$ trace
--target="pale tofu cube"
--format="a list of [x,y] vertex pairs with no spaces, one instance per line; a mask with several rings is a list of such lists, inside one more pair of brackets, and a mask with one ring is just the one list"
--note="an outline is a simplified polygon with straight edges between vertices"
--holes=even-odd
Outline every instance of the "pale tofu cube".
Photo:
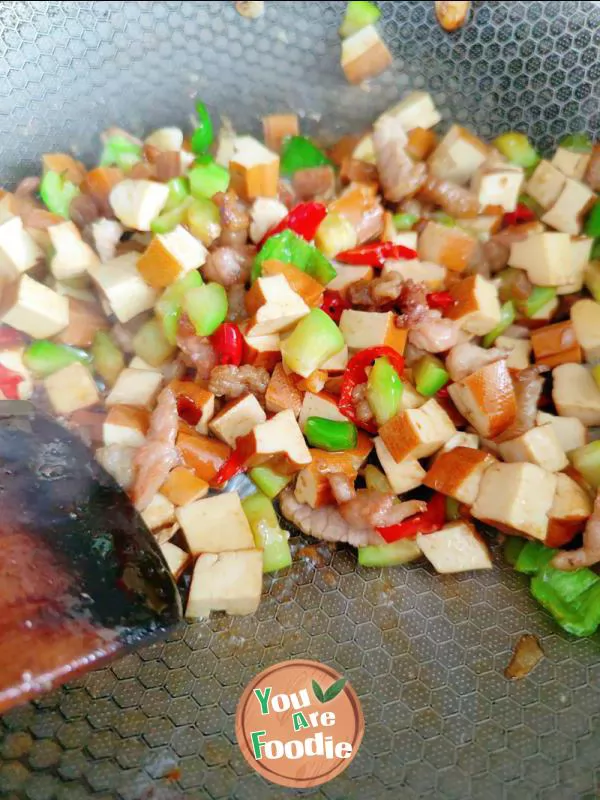
[[173,577],[177,580],[185,570],[191,561],[191,555],[179,547],[168,541],[160,543],[160,550]]
[[392,234],[392,239],[393,243],[407,248],[416,251],[418,243],[418,235],[417,231],[403,231]]
[[84,275],[90,270],[100,265],[100,260],[92,248],[82,239],[79,231],[73,222],[68,221],[63,223],[48,227],[48,234],[55,252],[50,262],[50,268],[53,275],[57,280],[66,280]]
[[428,163],[431,174],[438,178],[451,181],[460,185],[468,183],[478,169],[485,161],[488,155],[489,149],[484,142],[465,129],[458,125],[453,125],[438,145],[430,157]]
[[186,619],[196,619],[209,617],[211,611],[223,611],[233,615],[245,615],[254,613],[259,606],[262,589],[262,550],[244,550],[239,552],[213,553],[204,553],[196,560],[185,613]]
[[376,158],[372,134],[367,134],[361,138],[352,152],[352,159],[362,161],[369,164],[376,164]]
[[181,527],[189,551],[194,557],[204,552],[216,553],[254,548],[254,541],[251,529],[245,514],[237,492],[227,492],[201,499],[176,509],[176,517]]
[[44,381],[44,386],[53,409],[57,415],[68,415],[77,410],[95,405],[100,399],[97,387],[90,372],[83,364],[76,362],[48,376]]
[[33,378],[31,372],[25,365],[23,359],[24,347],[0,351],[0,365],[5,368],[20,375],[23,379],[17,386],[18,399],[27,400],[31,397],[34,386]]
[[555,406],[560,416],[575,417],[588,427],[600,425],[600,391],[592,375],[582,364],[569,363],[556,366],[552,373],[553,384],[552,395]]
[[158,298],[158,293],[146,283],[138,271],[137,266],[140,254],[136,252],[129,252],[115,258],[108,262],[97,267],[90,271],[92,277],[105,296],[112,311],[121,323],[126,323],[141,313],[153,308]]
[[141,231],[150,231],[152,222],[161,212],[167,200],[170,188],[165,184],[147,180],[139,180],[125,179],[116,184],[110,192],[109,201],[115,215],[120,222],[127,227]]
[[525,188],[525,192],[541,206],[545,209],[549,208],[555,203],[563,189],[566,181],[565,175],[547,160],[542,160],[538,165],[532,175],[527,182]]
[[572,417],[558,416],[544,412],[539,411],[536,417],[536,425],[542,426],[549,425],[553,427],[563,452],[568,453],[573,450],[586,444],[587,440],[587,433],[585,425],[579,419]]
[[34,267],[38,261],[44,257],[44,253],[33,238],[24,228],[20,217],[15,216],[8,219],[0,224],[0,271],[8,276],[22,273]]
[[494,438],[504,431],[514,420],[516,413],[516,401],[513,384],[504,359],[488,365],[449,386],[448,390],[451,398],[459,411],[483,438]]
[[335,421],[347,421],[347,419],[339,410],[335,397],[324,392],[317,394],[307,391],[304,395],[298,421],[299,428],[304,432],[307,419],[314,416]]
[[422,484],[426,473],[417,459],[409,459],[398,463],[395,461],[381,437],[377,436],[374,440],[375,449],[381,466],[390,484],[394,493],[401,494],[413,490]]
[[254,395],[250,394],[232,401],[223,407],[207,426],[214,435],[234,448],[236,439],[250,432],[254,426],[266,420],[266,413]]
[[584,217],[596,200],[596,194],[584,183],[568,178],[558,198],[542,217],[540,221],[559,231],[573,235],[578,235],[581,231]]
[[327,289],[338,291],[342,293],[352,284],[360,280],[371,280],[374,275],[373,268],[368,266],[353,266],[345,265],[332,261],[336,271],[336,277],[331,280],[327,285]]
[[458,431],[454,436],[450,438],[434,457],[434,459],[439,458],[441,454],[448,452],[458,447],[468,448],[477,450],[479,447],[479,436],[476,434],[462,431]]
[[197,239],[182,225],[178,225],[172,232],[155,235],[146,251],[139,257],[136,267],[147,284],[155,288],[164,288],[179,279],[189,272],[197,269],[205,263],[208,252],[202,243]]
[[506,360],[507,367],[510,369],[521,370],[527,368],[530,364],[530,356],[532,349],[531,339],[520,339],[502,335],[498,337],[495,342],[495,346],[508,351],[508,356]]
[[277,333],[285,330],[291,327],[298,321],[309,313],[310,309],[299,294],[293,290],[285,276],[279,274],[268,277],[261,277],[256,280],[246,297],[247,310],[252,316],[245,333],[253,337]]
[[557,293],[558,295],[575,293],[581,291],[584,283],[586,269],[590,260],[592,247],[594,242],[592,238],[582,236],[571,238],[571,263],[573,275],[575,276],[571,283],[557,287]]
[[154,403],[162,384],[163,378],[162,373],[152,370],[133,369],[129,366],[121,371],[111,391],[105,401],[105,406],[127,405],[150,409]]
[[455,303],[446,312],[447,317],[456,321],[464,331],[477,335],[484,335],[494,329],[500,323],[501,313],[497,287],[492,282],[477,274],[466,278],[453,284],[450,291]]
[[380,74],[392,64],[392,56],[373,24],[362,28],[355,33],[341,41],[341,66],[349,83],[356,84]]
[[540,540],[545,540],[548,524],[548,516],[553,503],[557,482],[557,476],[536,465],[528,463],[496,463],[486,470],[482,479],[478,495],[471,509],[472,516],[487,523],[504,525]]
[[435,106],[433,99],[428,92],[420,91],[414,91],[405,97],[398,103],[385,111],[384,115],[392,118],[401,124],[406,132],[418,127],[425,129],[429,129],[438,124],[441,120],[441,115]]
[[161,489],[161,493],[176,506],[180,506],[187,505],[197,500],[204,498],[209,492],[209,484],[204,480],[195,475],[193,471],[184,467],[175,467],[169,474]]
[[263,463],[271,457],[277,455],[281,455],[286,457],[290,465],[298,468],[311,462],[311,456],[293,411],[287,409],[276,414],[271,418],[255,426],[251,432],[238,440],[238,447],[247,458],[248,465],[253,466]]
[[496,461],[491,455],[480,450],[469,447],[459,446],[437,456],[427,473],[423,481],[426,486],[451,497],[470,506],[474,502],[479,490],[481,480],[485,472]]
[[559,170],[568,178],[572,178],[581,181],[583,179],[591,158],[591,153],[578,153],[562,147],[558,147],[554,154],[551,162],[552,166]]
[[446,524],[440,531],[429,534],[418,534],[416,540],[424,555],[438,573],[443,574],[449,574],[484,569],[491,569],[493,565],[488,547],[472,525],[463,520]]
[[400,407],[402,410],[419,408],[427,402],[428,398],[418,393],[415,387],[407,380],[403,376],[402,380],[403,386],[403,390],[400,403]]
[[184,135],[182,130],[177,127],[164,127],[155,130],[144,140],[146,144],[165,152],[181,151],[184,141]]
[[145,360],[138,356],[134,356],[129,363],[128,366],[131,369],[136,369],[140,370],[153,371],[162,374],[160,369],[156,368],[149,364]]
[[332,356],[325,362],[321,365],[320,369],[329,372],[343,372],[347,366],[349,358],[349,354],[347,344],[342,349]]
[[531,283],[542,286],[557,286],[571,283],[577,276],[573,269],[570,237],[567,233],[551,232],[546,232],[531,236],[524,240],[513,243],[510,248],[509,265],[526,270]]
[[126,406],[112,406],[109,411],[103,423],[103,440],[105,447],[115,444],[135,447],[140,447],[145,441],[149,420],[148,414],[145,410]]
[[408,260],[387,260],[384,265],[381,275],[386,275],[392,272],[397,272],[406,280],[411,280],[419,283],[423,282],[432,292],[443,288],[447,275],[447,268],[431,262],[421,261],[417,259],[410,259]]
[[390,346],[399,353],[403,353],[407,337],[407,331],[396,326],[395,321],[396,315],[392,312],[378,312],[360,311],[352,309],[346,309],[342,313],[339,325],[340,330],[348,347],[352,350],[360,350],[370,347],[382,345]]
[[268,371],[272,371],[274,367],[281,359],[281,342],[279,334],[270,334],[263,336],[249,336],[247,332],[248,325],[242,322],[239,327],[244,340],[243,357],[243,363],[258,366],[265,367]]
[[134,462],[138,449],[132,447],[120,445],[110,445],[112,446],[98,448],[95,452],[94,456],[97,461],[104,469],[124,490],[130,489],[133,483],[136,470]]
[[571,308],[571,320],[575,333],[576,338],[584,353],[586,361],[591,362],[597,362],[600,358],[600,304],[589,298],[585,298],[576,302]]
[[418,253],[421,262],[437,264],[454,272],[462,272],[470,266],[480,247],[479,240],[468,232],[458,227],[449,227],[430,219],[420,234],[418,242]]
[[157,493],[152,499],[146,508],[141,512],[141,516],[144,522],[150,531],[154,531],[172,524],[175,522],[175,507],[164,495]]
[[506,167],[476,173],[472,182],[471,189],[477,195],[481,207],[492,206],[499,206],[506,212],[512,212],[516,209],[524,178],[523,169]]
[[564,473],[557,473],[557,485],[552,506],[549,515],[549,524],[545,543],[549,546],[555,547],[571,540],[575,534],[583,530],[585,524],[593,509],[591,498],[587,491],[574,480]]
[[[158,545],[162,547],[165,544],[171,541],[175,535],[179,530],[179,525],[175,522],[174,524],[159,529],[152,532],[154,538]],[[187,554],[190,559],[191,561],[191,555]]]
[[275,198],[267,197],[257,197],[250,210],[251,221],[249,230],[251,239],[256,245],[262,240],[266,233],[276,226],[288,213],[288,209],[282,202]]
[[506,441],[499,444],[500,455],[505,462],[528,462],[539,466],[550,472],[557,472],[565,468],[568,464],[568,460],[553,426],[549,424],[533,428],[518,437]]
[[276,198],[278,194],[279,168],[280,162],[278,154],[270,150],[262,143],[250,136],[237,136],[234,141],[234,151],[231,157],[229,165],[232,187],[244,200],[250,200],[260,197]]
[[456,433],[456,429],[449,416],[436,400],[431,399],[419,408],[406,410],[397,415],[380,427],[379,433],[394,460],[400,462],[409,459],[420,459],[431,455],[435,452]]
[[60,295],[46,286],[32,279],[24,273],[20,279],[3,288],[2,295],[2,312],[0,319],[3,323],[27,334],[35,339],[44,339],[54,336],[67,327],[69,320],[69,305],[67,297]]

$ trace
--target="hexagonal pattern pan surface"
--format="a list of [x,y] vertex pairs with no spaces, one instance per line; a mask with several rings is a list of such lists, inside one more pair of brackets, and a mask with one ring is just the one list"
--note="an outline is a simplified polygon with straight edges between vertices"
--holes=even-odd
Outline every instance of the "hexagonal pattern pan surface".
[[[502,567],[478,576],[435,576],[423,565],[384,571],[358,569],[352,551],[319,546],[305,551],[307,540],[295,539],[296,559],[288,575],[266,581],[263,601],[256,617],[182,625],[171,637],[3,717],[0,728],[0,796],[45,800],[49,798],[225,798],[266,800],[294,794],[263,782],[248,768],[234,742],[234,716],[237,700],[250,676],[270,664],[294,656],[320,659],[344,671],[360,695],[366,720],[366,735],[359,754],[345,774],[310,795],[329,800],[396,798],[572,800],[597,797],[600,760],[600,648],[597,640],[574,641],[561,633],[529,597],[521,577]],[[365,90],[346,85],[340,72],[337,30],[344,2],[268,2],[262,18],[250,22],[236,14],[232,2],[0,2],[0,167],[7,182],[37,170],[41,152],[69,147],[90,161],[98,152],[97,132],[115,122],[139,134],[161,124],[187,122],[196,94],[243,128],[257,130],[261,113],[292,108],[302,113],[306,131],[355,131],[411,87],[430,89],[446,120],[458,120],[487,137],[509,126],[527,130],[543,148],[570,130],[600,131],[599,82],[600,5],[589,2],[477,2],[469,25],[451,37],[436,26],[431,2],[382,2],[381,32],[395,55],[394,67]],[[501,675],[516,639],[524,631],[539,635],[547,656],[528,679],[511,684]]]

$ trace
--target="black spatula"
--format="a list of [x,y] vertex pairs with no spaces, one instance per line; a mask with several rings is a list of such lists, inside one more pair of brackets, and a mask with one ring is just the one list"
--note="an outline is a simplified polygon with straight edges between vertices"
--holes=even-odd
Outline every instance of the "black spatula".
[[125,494],[97,463],[83,443],[56,422],[34,410],[29,403],[3,400],[0,404],[0,712],[105,661],[126,648],[158,634],[181,617],[179,593],[156,544]]

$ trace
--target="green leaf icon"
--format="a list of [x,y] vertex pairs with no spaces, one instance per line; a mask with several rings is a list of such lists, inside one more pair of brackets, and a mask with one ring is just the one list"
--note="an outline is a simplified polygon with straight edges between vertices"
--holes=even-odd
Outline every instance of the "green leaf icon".
[[324,703],[325,701],[325,697],[323,691],[318,683],[313,678],[312,683],[312,688],[316,698],[319,702]]
[[347,678],[341,678],[336,681],[325,691],[324,696],[324,702],[326,703],[334,699],[343,689],[347,681]]

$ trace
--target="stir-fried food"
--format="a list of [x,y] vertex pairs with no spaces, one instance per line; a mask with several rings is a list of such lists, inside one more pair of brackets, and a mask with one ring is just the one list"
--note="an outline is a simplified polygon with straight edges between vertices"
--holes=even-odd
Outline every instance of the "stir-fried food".
[[[44,154],[42,176],[28,178],[0,199],[0,265],[1,271],[0,388],[3,398],[39,401],[96,449],[97,458],[130,495],[178,576],[192,569],[187,615],[200,616],[215,610],[250,614],[260,601],[261,573],[289,567],[292,553],[274,507],[305,535],[355,546],[361,566],[380,567],[426,558],[439,574],[492,568],[490,549],[477,527],[482,522],[508,535],[514,568],[532,576],[531,591],[566,629],[586,636],[600,624],[599,579],[590,567],[600,562],[597,491],[600,487],[600,443],[589,440],[588,429],[600,424],[600,293],[600,216],[595,146],[583,135],[566,137],[551,158],[543,159],[523,134],[509,131],[489,144],[458,124],[438,133],[440,116],[429,94],[416,91],[382,114],[369,129],[325,148],[303,135],[294,114],[272,115],[264,119],[264,141],[235,131],[227,121],[216,136],[212,119],[201,102],[191,136],[174,127],[158,129],[142,140],[116,127],[105,132],[99,163],[89,169],[67,153]],[[257,492],[240,497],[230,481],[245,472]],[[351,15],[344,35],[351,38],[365,29]]]

